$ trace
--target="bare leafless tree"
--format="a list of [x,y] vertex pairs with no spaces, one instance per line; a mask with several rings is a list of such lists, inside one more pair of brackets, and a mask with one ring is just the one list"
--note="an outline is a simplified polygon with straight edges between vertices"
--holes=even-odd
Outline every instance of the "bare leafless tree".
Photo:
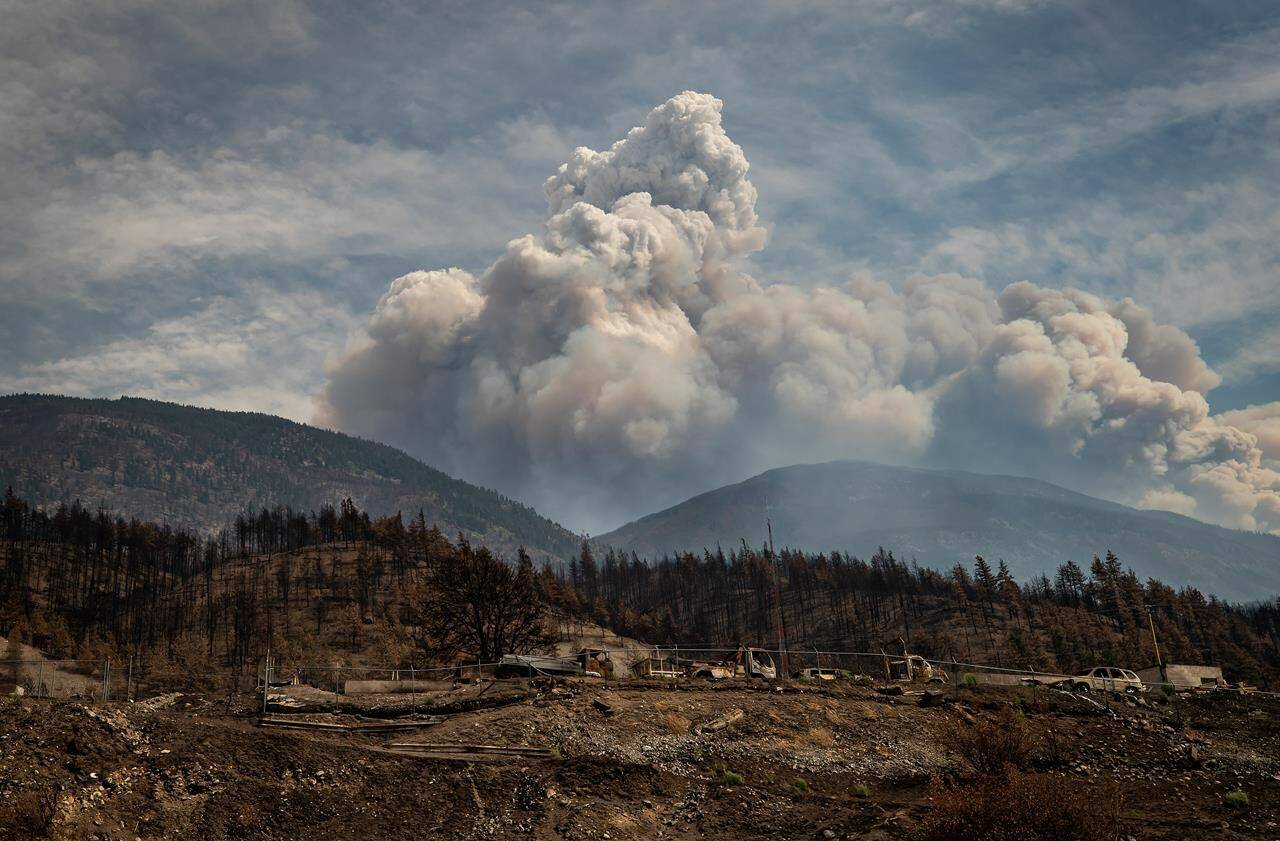
[[409,602],[410,623],[417,627],[418,645],[429,658],[442,662],[452,661],[463,655],[491,663],[508,653],[525,653],[548,641],[543,605],[539,599],[531,560],[522,548],[514,568],[484,548],[474,549],[468,541],[460,537],[456,548],[439,556],[420,580]]

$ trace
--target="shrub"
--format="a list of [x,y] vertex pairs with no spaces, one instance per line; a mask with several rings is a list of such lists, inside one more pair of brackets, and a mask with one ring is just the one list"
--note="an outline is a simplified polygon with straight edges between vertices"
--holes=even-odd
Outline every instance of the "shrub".
[[921,824],[921,841],[952,841],[961,838],[990,841],[1114,841],[1118,834],[1120,802],[1118,791],[1113,785],[1089,786],[1059,775],[1032,775],[1013,770],[1005,777],[987,777],[970,784],[935,785],[931,792],[932,807]]
[[725,785],[740,785],[744,783],[745,779],[741,774],[728,770],[724,770],[721,776],[721,782]]
[[961,727],[947,732],[943,738],[943,745],[958,754],[963,762],[978,776],[1000,776],[1006,774],[1010,769],[1023,767],[1027,758],[1036,747],[1037,741],[1029,731],[1022,716],[1006,708],[995,722],[979,722],[969,727]]
[[806,780],[802,778],[797,778],[792,782],[792,786],[797,792],[802,794],[808,792],[810,787]]
[[1242,791],[1234,791],[1229,793],[1225,797],[1225,802],[1229,807],[1237,809],[1248,809],[1250,802],[1248,795]]
[[978,681],[976,675],[970,672],[966,672],[962,677],[961,682],[961,686],[972,689],[978,687]]
[[860,784],[853,789],[853,793],[858,797],[863,798],[869,798],[871,793],[869,787],[865,784]]
[[667,727],[673,734],[681,735],[688,732],[690,728],[690,720],[674,711],[668,711],[665,715],[664,720]]

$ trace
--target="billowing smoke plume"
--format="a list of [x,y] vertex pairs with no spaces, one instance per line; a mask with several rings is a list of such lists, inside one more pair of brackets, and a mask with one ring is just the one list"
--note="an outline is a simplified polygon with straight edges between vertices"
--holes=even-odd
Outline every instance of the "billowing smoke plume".
[[318,421],[390,442],[470,480],[499,488],[574,526],[606,526],[773,465],[846,457],[942,464],[1032,474],[1129,501],[1240,527],[1280,529],[1280,403],[1214,419],[1203,395],[1219,382],[1190,338],[1130,301],[1108,301],[1080,292],[1016,283],[995,297],[976,279],[950,275],[909,278],[900,292],[865,275],[835,287],[762,286],[740,270],[742,258],[765,244],[744,152],[722,131],[719,99],[687,91],[665,103],[605,153],[579,148],[546,184],[550,213],[541,234],[518,238],[480,278],[458,269],[414,272],[394,281],[362,334],[332,367]]

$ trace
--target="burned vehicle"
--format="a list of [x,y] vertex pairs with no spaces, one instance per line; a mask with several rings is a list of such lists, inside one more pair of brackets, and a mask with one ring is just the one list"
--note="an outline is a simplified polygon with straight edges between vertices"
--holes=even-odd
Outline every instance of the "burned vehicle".
[[543,655],[523,655],[509,654],[502,657],[495,670],[498,678],[521,677],[554,676],[558,677],[583,675],[586,671],[578,659],[567,657],[559,657]]
[[499,677],[524,677],[547,676],[561,677],[572,676],[586,676],[610,679],[614,677],[614,666],[609,650],[601,648],[582,648],[576,656],[528,655],[509,654],[502,657],[497,666],[495,674]]
[[913,654],[908,651],[905,641],[899,638],[897,642],[903,651],[900,657],[893,657],[881,650],[885,663],[886,679],[893,681],[916,683],[946,683],[950,681],[947,672],[939,666],[935,666],[922,656]]
[[1115,667],[1093,667],[1055,684],[1059,687],[1081,692],[1098,691],[1106,691],[1134,693],[1146,692],[1148,689],[1135,672]]
[[691,677],[701,677],[715,680],[739,677],[749,677],[771,679],[777,678],[777,668],[770,653],[763,649],[739,646],[732,659],[718,662],[693,662],[686,673]]

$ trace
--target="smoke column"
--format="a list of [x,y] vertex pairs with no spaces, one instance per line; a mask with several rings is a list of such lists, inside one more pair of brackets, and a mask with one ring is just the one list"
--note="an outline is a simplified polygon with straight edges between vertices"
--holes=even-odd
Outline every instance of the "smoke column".
[[720,100],[688,91],[664,103],[606,152],[579,148],[545,184],[549,213],[542,232],[515,239],[481,277],[456,269],[414,272],[394,280],[364,328],[331,366],[316,421],[394,444],[455,475],[502,490],[575,528],[602,530],[709,488],[782,464],[850,457],[1031,475],[1140,506],[1172,510],[1233,527],[1280,530],[1280,402],[1213,417],[1204,395],[1219,382],[1189,337],[1134,303],[1022,282],[993,295],[979,280],[953,275],[911,277],[898,289],[865,275],[831,286],[761,285],[742,270],[743,258],[765,246],[745,155],[722,129]]

